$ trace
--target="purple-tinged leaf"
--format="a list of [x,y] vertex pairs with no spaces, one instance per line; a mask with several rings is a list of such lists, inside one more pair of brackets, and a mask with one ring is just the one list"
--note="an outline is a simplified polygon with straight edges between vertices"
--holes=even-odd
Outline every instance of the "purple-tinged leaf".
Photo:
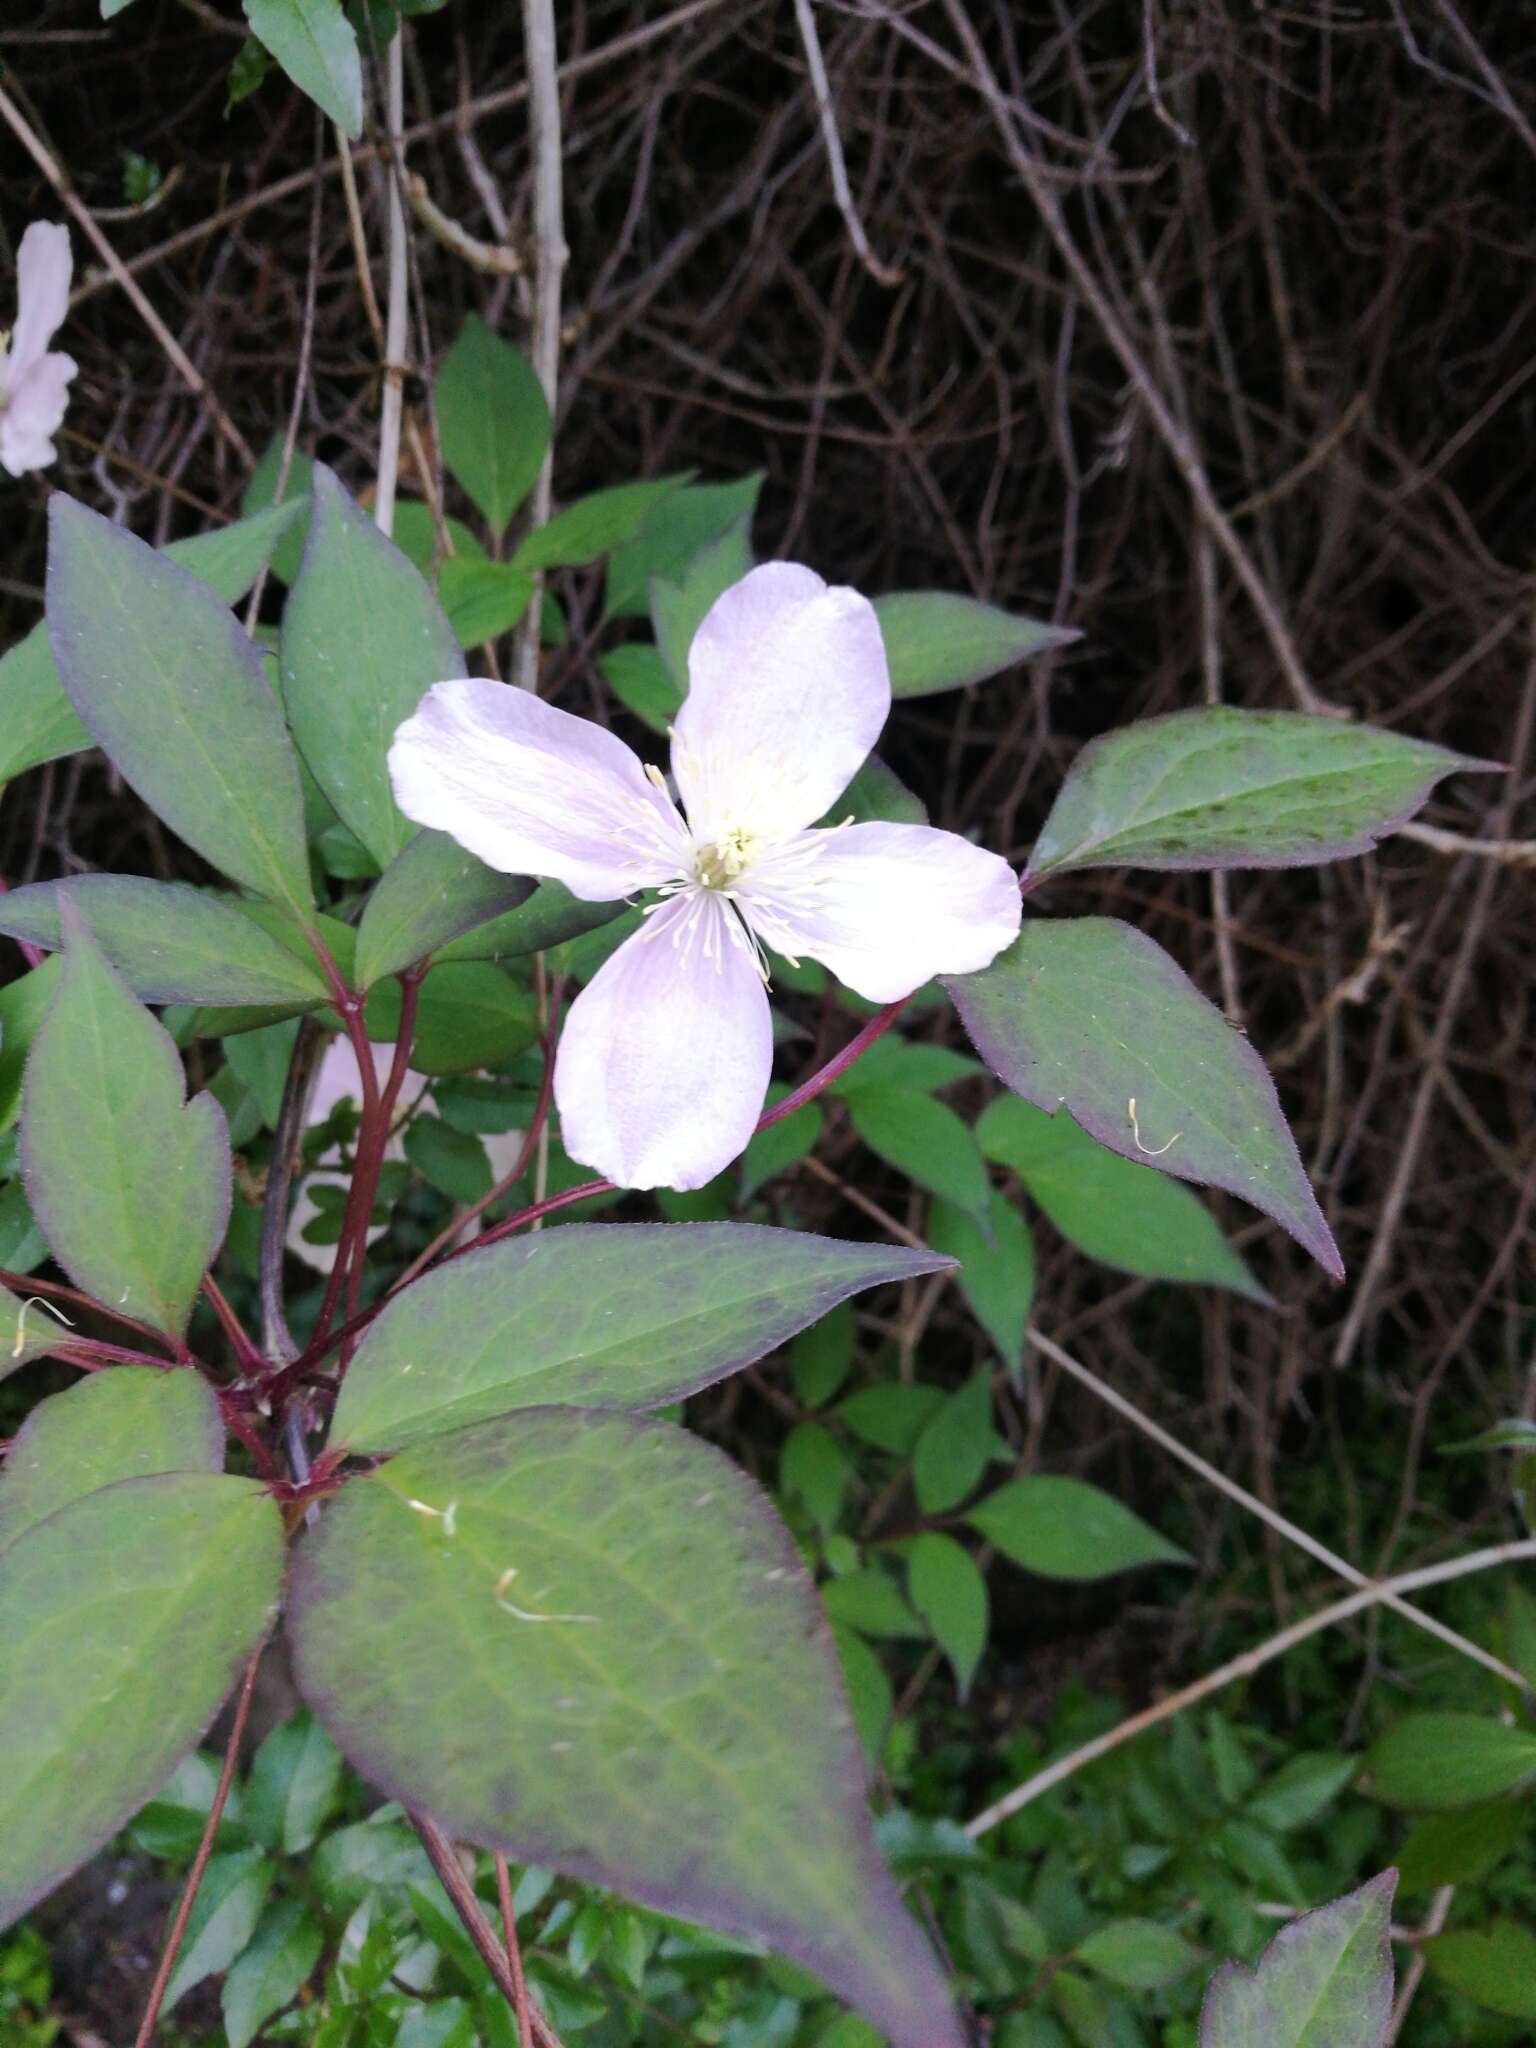
[[301,566],[284,611],[281,639],[283,690],[293,731],[310,770],[337,814],[384,868],[416,834],[393,800],[386,757],[396,729],[412,712],[433,683],[465,674],[463,652],[436,596],[416,568],[345,491],[328,467],[315,465],[312,513]]
[[35,1405],[13,1442],[0,1477],[0,1550],[47,1517],[92,1492],[125,1479],[175,1471],[219,1472],[225,1456],[225,1434],[215,1393],[197,1371],[181,1368],[121,1366],[96,1373]]
[[315,1006],[328,1000],[328,988],[313,955],[284,946],[250,915],[244,903],[181,883],[164,883],[134,876],[99,874],[29,885],[0,895],[0,931],[52,950],[62,945],[61,901],[74,904],[100,944],[104,955],[142,1002],[235,1005]]
[[986,970],[947,983],[975,1047],[1004,1083],[1051,1115],[1064,1105],[1083,1129],[1115,1153],[1191,1181],[1227,1189],[1278,1221],[1336,1278],[1343,1278],[1339,1253],[1307,1180],[1269,1073],[1251,1047],[1154,940],[1116,919],[1027,920],[1018,940]]
[[1297,1918],[1282,1929],[1251,1968],[1230,1962],[1217,1971],[1207,1990],[1201,2014],[1200,2048],[1383,2048],[1390,2022],[1393,1979],[1388,1917],[1397,1874],[1390,1870],[1353,1893]]
[[21,1126],[22,1164],[31,1207],[54,1255],[83,1290],[174,1337],[180,1336],[206,1270],[222,1242],[231,1196],[230,1154],[223,1112],[209,1094],[185,1100],[185,1077],[171,1036],[133,998],[68,903],[63,906],[66,948],[59,990],[34,1042],[25,1077]]
[[387,1307],[362,1340],[337,1404],[332,1441],[356,1452],[384,1451],[498,1415],[551,1403],[621,1410],[654,1408],[684,1397],[760,1358],[849,1297],[871,1286],[946,1269],[955,1263],[941,1254],[829,1238],[749,1223],[574,1225],[477,1249],[415,1283]]
[[1128,865],[1163,870],[1311,865],[1366,852],[1418,811],[1438,781],[1454,771],[1500,772],[1499,766],[1377,728],[1301,713],[1211,707],[1131,724],[1090,743],[1073,763],[1034,849],[1028,873],[1038,875],[1105,865]]
[[359,924],[356,962],[357,985],[365,989],[405,967],[419,963],[443,945],[522,906],[534,892],[535,881],[489,869],[445,833],[423,830],[403,848],[376,883]]
[[672,1426],[628,1416],[544,1407],[424,1442],[347,1487],[298,1549],[289,1618],[300,1689],[369,1781],[464,1839],[629,1893],[644,1904],[766,1942],[812,1969],[884,2028],[895,2048],[961,2048],[961,2033],[938,1970],[873,1844],[859,1755],[825,1619],[794,1546],[756,1486],[720,1453]]
[[284,1564],[282,1526],[277,1508],[254,1481],[217,1474],[178,1472],[121,1481],[77,1500],[26,1531],[0,1555],[0,1733],[0,1928],[8,1924],[83,1862],[155,1793],[205,1729],[271,1622]]
[[182,839],[233,880],[309,915],[313,907],[297,758],[256,649],[229,609],[198,577],[61,492],[51,498],[47,617],[52,650],[64,688],[87,729],[139,795]]

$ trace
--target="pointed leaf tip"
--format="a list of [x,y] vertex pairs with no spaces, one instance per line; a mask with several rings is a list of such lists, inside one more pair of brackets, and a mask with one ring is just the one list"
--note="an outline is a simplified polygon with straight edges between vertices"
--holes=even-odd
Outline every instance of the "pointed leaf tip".
[[356,1767],[395,1798],[429,1813],[455,1836],[628,1892],[646,1904],[765,1942],[807,1966],[884,2028],[895,2048],[962,2048],[962,2035],[937,1965],[876,1850],[865,1803],[864,1775],[825,1619],[795,1548],[755,1484],[722,1454],[673,1426],[630,1416],[541,1407],[427,1440],[348,1486],[298,1547],[289,1612],[299,1686]]

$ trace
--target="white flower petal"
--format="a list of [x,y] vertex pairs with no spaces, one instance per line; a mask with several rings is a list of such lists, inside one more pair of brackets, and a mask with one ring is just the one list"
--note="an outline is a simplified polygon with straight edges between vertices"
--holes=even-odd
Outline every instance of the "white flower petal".
[[17,316],[11,338],[8,375],[13,390],[28,368],[41,357],[66,315],[72,271],[72,258],[68,230],[62,225],[39,221],[31,223],[22,237],[17,256]]
[[586,901],[610,901],[677,877],[687,864],[686,836],[675,808],[627,746],[600,726],[546,704],[529,692],[482,678],[437,683],[396,733],[388,758],[395,799],[408,818],[444,832],[497,871],[554,878]]
[[609,959],[571,1007],[558,1048],[554,1091],[567,1153],[624,1187],[692,1189],[704,1185],[743,1151],[760,1113],[773,1064],[769,1002],[748,942],[724,900],[708,892],[672,897]]
[[78,370],[74,360],[66,354],[54,352],[36,357],[18,377],[14,372],[0,408],[0,464],[14,477],[51,465],[57,454],[52,438],[63,420],[67,403],[67,386]]
[[869,1001],[888,1002],[908,994],[935,975],[975,972],[987,966],[1016,936],[1022,919],[1018,880],[1005,860],[952,834],[920,825],[868,823],[799,834],[755,865],[736,887],[742,911],[766,945],[790,956],[807,955],[828,967],[844,984]]
[[689,652],[689,692],[676,721],[672,765],[695,839],[709,844],[736,830],[771,840],[811,824],[835,802],[870,752],[888,716],[891,698],[888,667],[878,621],[870,603],[850,588],[830,588],[807,567],[771,562],[753,570],[719,597],[700,625]]

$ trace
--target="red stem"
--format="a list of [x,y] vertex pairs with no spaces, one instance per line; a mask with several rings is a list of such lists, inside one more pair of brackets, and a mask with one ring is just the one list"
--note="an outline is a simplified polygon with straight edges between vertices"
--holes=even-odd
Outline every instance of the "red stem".
[[492,1854],[506,1957],[515,1987],[515,2006],[519,2038],[519,2048],[534,2048],[528,1997],[516,1927],[509,1871],[506,1857],[498,1850]]
[[[366,1252],[367,1232],[389,1136],[393,1112],[409,1068],[422,970],[411,970],[400,977],[402,993],[400,1019],[391,1067],[382,1092],[376,1092],[371,1127],[366,1106],[348,1205],[348,1216],[355,1214],[346,1290],[346,1315],[349,1320],[356,1316]],[[340,1364],[344,1371],[350,1351],[343,1347]]]
[[0,1286],[24,1296],[33,1295],[69,1303],[85,1311],[100,1315],[156,1345],[169,1346],[170,1341],[164,1333],[84,1293],[66,1285],[0,1268]]
[[[887,1005],[870,1018],[852,1040],[795,1090],[760,1116],[754,1130],[764,1129],[816,1097],[895,1021],[906,998]],[[603,1178],[596,1178],[542,1198],[477,1237],[471,1244],[450,1252],[439,1263],[443,1266],[471,1251],[488,1246],[541,1217],[612,1189],[615,1184]],[[310,1345],[301,1357],[285,1368],[273,1382],[274,1396],[305,1376],[342,1343],[349,1343],[380,1313],[386,1302],[378,1301],[330,1336]]]
[[240,1323],[228,1301],[210,1273],[204,1276],[203,1291],[230,1342],[242,1374],[248,1377],[259,1375],[265,1370],[265,1360]]
[[249,1709],[261,1653],[259,1648],[251,1657],[241,1683],[220,1776],[193,1863],[168,1934],[133,2048],[149,2048],[167,1985],[195,1898],[204,1874],[231,1784]]

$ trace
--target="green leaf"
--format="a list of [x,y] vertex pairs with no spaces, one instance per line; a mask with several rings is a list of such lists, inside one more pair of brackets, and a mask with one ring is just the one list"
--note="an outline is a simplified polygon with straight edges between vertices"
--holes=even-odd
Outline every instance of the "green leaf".
[[1495,1920],[1485,1929],[1459,1929],[1429,1937],[1421,1944],[1431,1972],[1451,1987],[1487,2009],[1515,2018],[1536,2019],[1536,1935],[1528,1926],[1509,1920]]
[[207,1268],[223,1240],[230,1205],[230,1160],[223,1113],[207,1093],[187,1103],[183,1071],[171,1037],[134,1000],[71,909],[65,909],[67,947],[58,995],[38,1033],[27,1068],[22,1119],[22,1155],[31,1204],[53,1253],[80,1288],[179,1338]]
[[312,1975],[324,1947],[324,1932],[299,1899],[277,1900],[263,1913],[248,1947],[230,1967],[222,1988],[221,2003],[228,2048],[249,2048],[267,2021],[289,2004]]
[[918,1438],[913,1459],[913,1481],[919,1507],[926,1516],[947,1512],[972,1492],[989,1463],[1003,1449],[992,1425],[991,1372],[985,1367],[939,1407]]
[[[37,1358],[47,1356],[67,1344],[73,1333],[68,1323],[39,1299],[22,1297],[0,1286],[0,1380]],[[47,1257],[46,1247],[33,1231],[37,1256],[27,1259],[31,1246],[25,1240],[18,1246],[12,1243],[13,1218],[9,1213],[11,1197],[19,1198],[24,1212],[25,1202],[19,1182],[0,1196],[0,1265],[15,1273],[29,1271]],[[0,1481],[0,1500],[4,1495],[4,1484]]]
[[[64,691],[49,643],[46,623],[41,621],[0,659],[0,783],[41,762],[90,747],[92,738]],[[297,516],[298,508],[283,506],[167,546],[163,553],[203,581],[231,605],[249,588]]]
[[849,820],[856,823],[883,822],[922,824],[927,822],[927,810],[922,802],[883,761],[873,754],[867,758],[820,822],[824,827],[832,827]]
[[654,575],[650,584],[650,610],[657,647],[673,679],[685,691],[688,677],[688,652],[697,629],[718,597],[751,570],[750,515],[744,514],[722,533],[692,556],[678,581]]
[[964,1211],[984,1227],[989,1227],[992,1189],[972,1131],[948,1106],[910,1088],[874,1087],[857,1090],[849,1098],[849,1114],[856,1132],[877,1156],[919,1185]]
[[921,697],[975,683],[1006,671],[1035,654],[1080,640],[1081,633],[1016,615],[964,596],[938,591],[917,591],[890,594],[873,600],[884,641],[894,697]]
[[280,944],[235,901],[192,886],[103,873],[38,884],[0,894],[0,931],[53,950],[62,944],[60,902],[72,903],[96,938],[106,959],[141,1002],[227,1005],[312,1005],[327,1000],[327,985],[315,959]]
[[254,1482],[215,1474],[177,1473],[124,1481],[79,1499],[19,1537],[0,1558],[0,1755],[0,1926],[6,1925],[84,1861],[149,1798],[206,1727],[266,1629],[277,1598],[283,1559],[281,1520],[275,1505]]
[[1529,1811],[1519,1796],[1427,1815],[1410,1830],[1397,1856],[1400,1888],[1404,1894],[1427,1893],[1444,1885],[1479,1884],[1528,1833],[1530,1822]]
[[780,1485],[783,1493],[801,1500],[819,1529],[825,1531],[835,1528],[853,1469],[837,1439],[820,1424],[807,1421],[794,1426],[784,1443],[780,1459]]
[[1194,1967],[1201,1953],[1174,1929],[1149,1919],[1127,1918],[1109,1923],[1080,1941],[1074,1951],[1075,1958],[1114,1984],[1133,1991],[1151,1991],[1170,1984]]
[[936,1270],[944,1263],[938,1256],[749,1224],[572,1225],[474,1250],[419,1280],[389,1305],[361,1340],[337,1403],[332,1440],[355,1451],[392,1449],[431,1434],[546,1403],[644,1409],[679,1400],[770,1352],[838,1303],[871,1286]]
[[[7,1129],[19,1109],[25,1063],[33,1041],[55,993],[62,963],[51,958],[0,989],[0,1130]],[[0,894],[0,916],[14,897],[19,891]],[[0,1264],[12,1263],[0,1258]]]
[[836,1395],[853,1366],[855,1326],[852,1308],[845,1301],[795,1336],[789,1348],[789,1372],[796,1396],[807,1408],[820,1409]]
[[443,561],[437,582],[438,595],[456,639],[463,647],[477,647],[509,631],[525,614],[534,589],[532,576],[524,569],[486,559],[456,556]]
[[[418,964],[447,943],[517,909],[533,895],[536,884],[529,878],[509,876],[488,868],[444,833],[420,830],[394,859],[371,893],[359,927],[355,970],[358,986],[365,989],[408,966]],[[0,920],[5,916],[5,900],[0,897]]]
[[953,1537],[936,1531],[919,1534],[908,1556],[908,1590],[913,1606],[932,1631],[935,1639],[952,1665],[961,1699],[965,1699],[986,1644],[989,1611],[986,1580],[968,1551]]
[[342,1767],[340,1754],[324,1727],[303,1709],[273,1730],[263,1741],[251,1763],[242,1812],[250,1832],[265,1846],[291,1856],[311,1848],[338,1801]]
[[551,421],[543,389],[527,359],[498,336],[478,315],[471,314],[440,366],[435,393],[440,444],[448,469],[482,514],[498,540],[535,481],[550,439]]
[[1372,1793],[1389,1806],[1430,1810],[1477,1804],[1536,1781],[1536,1732],[1483,1715],[1461,1712],[1426,1712],[1405,1716],[1373,1744],[1366,1759]]
[[851,1571],[828,1581],[821,1589],[823,1603],[831,1620],[840,1627],[855,1629],[865,1636],[899,1638],[922,1637],[924,1628],[887,1572],[874,1566]]
[[[290,458],[280,503],[274,507],[277,480],[282,467],[283,434],[273,436],[247,481],[242,499],[242,512],[271,517],[277,510],[287,513],[287,523],[278,545],[272,550],[270,564],[272,574],[289,586],[297,577],[309,524],[309,505],[314,465],[312,457],[296,449]],[[397,514],[406,509],[398,505]],[[262,508],[273,508],[264,514]]]
[[827,1636],[797,1554],[751,1482],[724,1456],[668,1424],[547,1407],[436,1438],[352,1482],[299,1547],[290,1606],[297,1681],[356,1767],[390,1795],[431,1814],[454,1836],[630,1893],[642,1903],[769,1942],[814,1970],[889,2031],[897,2048],[960,2048],[961,2035],[937,1970],[872,1845],[855,1747]]
[[1117,920],[1093,917],[1056,921],[1028,919],[1018,940],[985,971],[947,984],[981,1056],[1011,1089],[1050,1114],[1063,1105],[1090,1135],[1116,1153],[1184,1179],[1215,1185],[1237,1194],[1280,1223],[1336,1278],[1344,1272],[1331,1234],[1312,1193],[1268,1072],[1255,1052],[1152,939]]
[[[490,964],[469,962],[435,963],[421,989],[410,1063],[418,1073],[435,1076],[466,1073],[501,1064],[537,1041],[538,1027],[533,994],[526,984]],[[396,982],[376,984],[365,1007],[364,1022],[372,1040],[393,1043],[399,1032],[401,992]]]
[[526,571],[587,564],[631,538],[648,519],[686,480],[680,475],[650,481],[629,483],[594,492],[570,504],[526,537],[513,555],[513,565]]
[[[158,1860],[187,1865],[193,1861],[216,1795],[222,1759],[208,1750],[193,1750],[183,1758],[152,1800],[134,1816],[126,1832],[131,1846]],[[241,1790],[238,1778],[231,1784],[222,1817],[216,1827],[212,1847],[221,1850],[249,1846],[249,1838],[240,1820]]]
[[1251,1969],[1235,1962],[1222,1965],[1210,1982],[1201,2011],[1200,2048],[1381,2048],[1389,2022],[1394,1979],[1388,1921],[1396,1874],[1389,1871],[1347,1896],[1301,1916],[1282,1928]]
[[457,1205],[471,1205],[489,1194],[495,1180],[484,1145],[478,1136],[457,1131],[436,1117],[416,1115],[405,1132],[404,1148],[407,1161],[429,1184]]
[[272,1865],[259,1849],[246,1848],[210,1858],[195,1897],[173,1968],[166,1984],[162,2011],[168,2014],[187,1992],[214,1974],[225,1971],[246,1948],[255,1932],[273,1873]]
[[667,734],[683,701],[683,694],[654,644],[632,641],[611,649],[599,658],[597,667],[622,704],[657,734]]
[[243,0],[243,11],[251,29],[294,84],[355,142],[362,133],[363,103],[361,64],[356,34],[347,19],[340,0]]
[[1010,1560],[1043,1577],[1088,1581],[1132,1568],[1159,1563],[1189,1564],[1189,1557],[1107,1493],[1085,1482],[1061,1476],[1034,1475],[1009,1482],[969,1512],[967,1519]]
[[980,1063],[946,1046],[906,1040],[892,1031],[875,1041],[855,1062],[831,1083],[827,1092],[847,1098],[863,1087],[878,1086],[934,1092],[986,1073]]
[[678,583],[695,555],[743,519],[748,529],[764,479],[764,472],[756,472],[738,480],[721,485],[690,485],[671,495],[650,514],[634,537],[614,548],[608,566],[604,608],[610,617],[645,616],[649,608],[648,590],[652,577]]
[[819,1104],[812,1101],[753,1134],[743,1153],[740,1166],[742,1204],[746,1204],[764,1187],[799,1164],[814,1149],[824,1126],[824,1114]]
[[[15,1273],[30,1273],[47,1258],[47,1249],[37,1229],[20,1182],[16,1181],[0,1191],[0,1265]],[[29,1334],[20,1360],[5,1359],[6,1363],[21,1363],[26,1357],[39,1355],[52,1345],[38,1342]]]
[[970,1308],[1011,1371],[1020,1369],[1035,1283],[1034,1243],[1028,1225],[1003,1193],[993,1191],[989,1216],[992,1240],[990,1244],[971,1216],[947,1203],[936,1200],[929,1213],[927,1238],[934,1249],[959,1261],[956,1281]]
[[44,1399],[29,1413],[0,1472],[0,1550],[50,1515],[90,1493],[124,1479],[169,1472],[219,1472],[224,1459],[225,1435],[215,1394],[197,1372],[189,1369],[120,1366],[91,1375],[67,1390]]
[[1082,751],[1065,780],[1031,857],[1029,873],[1040,874],[1107,865],[1132,865],[1168,871],[1239,866],[1276,867],[1315,864],[1366,852],[1418,810],[1439,780],[1455,771],[1497,772],[1497,766],[1375,728],[1302,713],[1249,711],[1219,705],[1132,724],[1094,741]]
[[284,693],[295,736],[316,780],[342,820],[385,867],[416,833],[394,804],[387,768],[387,752],[396,731],[433,683],[465,674],[462,651],[441,607],[418,571],[350,498],[329,468],[316,464],[310,529],[301,567],[284,611],[281,648]]
[[59,491],[49,505],[48,622],[54,656],[66,692],[88,730],[134,789],[180,837],[233,880],[287,903],[302,916],[313,911],[297,759],[256,650],[227,607],[197,577]]
[[891,1686],[879,1657],[856,1631],[846,1628],[833,1628],[834,1643],[848,1696],[854,1725],[862,1752],[872,1761],[879,1761],[895,1708]]
[[1248,1800],[1246,1810],[1250,1818],[1278,1833],[1315,1822],[1358,1773],[1359,1759],[1330,1752],[1302,1752],[1288,1759]]
[[928,1384],[894,1382],[860,1390],[840,1403],[836,1411],[841,1420],[860,1437],[896,1457],[910,1457],[923,1430],[944,1402],[943,1390]]
[[977,1122],[976,1136],[984,1156],[1014,1172],[1060,1234],[1091,1257],[1120,1270],[1150,1278],[1225,1287],[1267,1306],[1272,1301],[1199,1200],[1179,1183],[1105,1148],[1064,1112],[1049,1115],[1014,1095],[996,1097]]
[[470,960],[497,960],[546,951],[618,919],[627,908],[623,902],[603,904],[578,900],[558,882],[541,880],[525,904],[476,927],[441,948],[438,956],[441,961]]

